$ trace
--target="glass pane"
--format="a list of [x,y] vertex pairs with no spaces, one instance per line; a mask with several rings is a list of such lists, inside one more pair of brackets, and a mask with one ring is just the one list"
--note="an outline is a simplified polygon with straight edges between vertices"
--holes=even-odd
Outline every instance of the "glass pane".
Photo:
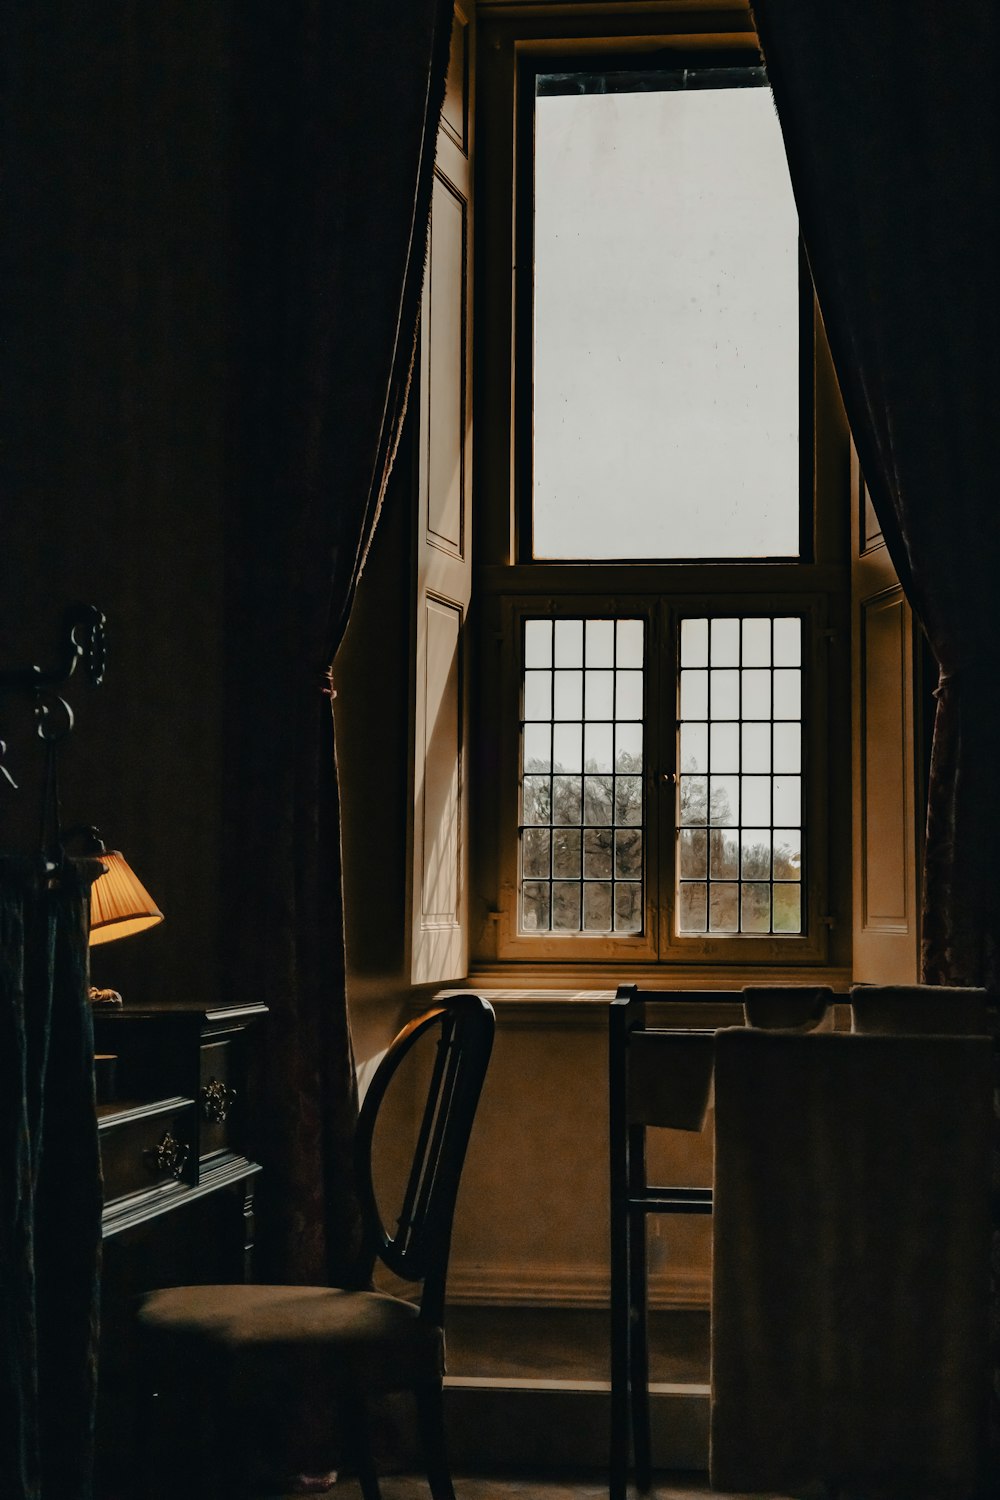
[[735,618],[721,618],[711,621],[711,667],[738,667],[740,663],[740,620]]
[[745,667],[762,667],[771,665],[771,618],[747,618],[742,621],[742,658],[741,665]]
[[524,630],[525,652],[524,663],[527,668],[546,668],[552,665],[552,622],[548,620],[525,620]]
[[623,669],[630,668],[635,669],[642,668],[644,661],[644,630],[642,620],[632,619],[621,619],[616,622],[616,665]]
[[775,824],[797,824],[801,823],[800,797],[801,779],[796,776],[775,776],[773,786],[774,808],[773,816]]
[[801,719],[801,674],[799,670],[784,669],[775,671],[773,675],[774,719],[795,720]]
[[581,872],[581,834],[578,829],[566,828],[558,828],[553,831],[553,874],[556,878],[571,879],[579,879]]
[[731,833],[713,830],[710,835],[710,863],[709,872],[713,880],[732,880],[738,877],[739,848],[736,836]]
[[771,771],[771,725],[766,723],[743,723],[742,728],[742,767],[744,771],[752,773],[765,773]]
[[643,674],[639,671],[619,671],[615,673],[616,681],[615,714],[619,720],[641,720],[643,715]]
[[703,723],[682,723],[680,734],[680,769],[685,772],[705,772],[708,768],[708,726]]
[[681,623],[681,642],[680,661],[682,668],[695,668],[708,666],[708,619],[685,618]]
[[715,772],[737,772],[740,767],[740,740],[739,725],[735,723],[712,723],[711,728],[711,770]]
[[583,673],[576,671],[557,670],[554,674],[553,715],[556,720],[581,720],[583,715]]
[[735,670],[711,670],[710,675],[710,714],[713,719],[738,719],[740,711],[740,673]]
[[588,670],[585,675],[586,715],[588,719],[612,719],[614,715],[614,673],[609,670]]
[[550,872],[550,834],[547,828],[526,828],[522,834],[522,874],[524,878],[538,877],[547,878]]
[[615,931],[622,933],[639,933],[642,929],[642,886],[637,882],[622,882],[615,885]]
[[703,884],[682,883],[679,888],[678,897],[678,930],[683,933],[688,932],[700,933],[705,931],[707,926],[707,887]]
[[551,738],[552,732],[550,724],[532,723],[525,725],[523,733],[523,763],[525,772],[537,772],[551,770]]
[[729,826],[739,823],[739,778],[735,776],[711,776],[710,781],[710,820],[712,824]]
[[779,880],[799,880],[801,876],[801,863],[802,855],[800,829],[775,828],[773,838],[774,879]]
[[543,931],[549,929],[549,883],[524,882],[522,889],[521,928],[526,932]]
[[610,829],[599,829],[587,828],[584,838],[583,875],[591,879],[610,878],[613,872],[612,865],[612,845],[613,835]]
[[578,931],[580,927],[580,885],[576,882],[566,882],[554,881],[552,887],[552,928],[558,931]]
[[680,674],[680,711],[682,719],[705,720],[708,715],[708,673],[703,670],[682,670]]
[[801,664],[801,620],[796,617],[774,619],[774,665],[779,666],[797,666]]
[[616,726],[615,736],[616,750],[615,767],[621,772],[634,772],[642,770],[642,744],[643,730],[641,724],[630,723]]
[[524,698],[524,719],[529,720],[550,720],[552,711],[552,674],[548,671],[540,671],[532,670],[525,673]]
[[744,719],[755,720],[771,718],[771,673],[765,670],[750,669],[742,671],[742,714]]
[[752,828],[741,830],[741,875],[744,880],[758,880],[771,878],[771,834],[769,829],[757,829]]
[[766,883],[744,883],[741,887],[741,929],[745,932],[770,932],[771,907],[770,886]]
[[639,879],[642,873],[642,832],[637,830],[618,830],[615,834],[615,873],[618,878]]
[[692,879],[705,878],[707,871],[707,832],[703,829],[683,829],[679,837],[679,871],[681,879]]
[[800,885],[775,884],[773,888],[774,913],[773,922],[775,932],[796,933],[801,931]]
[[610,668],[614,666],[615,621],[611,620],[587,620],[585,632],[585,663],[588,668]]
[[587,723],[584,727],[584,769],[589,772],[605,772],[610,773],[613,769],[613,742],[614,736],[613,725],[609,723]]
[[742,822],[752,825],[771,824],[771,778],[767,776],[744,776],[741,781],[742,810],[741,815]]
[[554,621],[554,663],[556,667],[571,668],[578,668],[583,666],[583,621],[578,619]]
[[774,725],[774,771],[797,773],[801,770],[801,726],[797,723],[779,723]]
[[613,820],[613,776],[587,776],[584,780],[584,822],[589,825],[610,825]]
[[610,882],[589,882],[584,885],[583,894],[584,930],[606,932],[611,930],[612,886]]
[[555,724],[553,728],[553,764],[555,769],[565,772],[577,772],[582,770],[582,726],[578,723],[573,724]]
[[739,900],[739,884],[712,884],[710,888],[709,915],[709,931],[721,931],[734,932],[738,930]]
[[633,776],[619,776],[615,776],[615,820],[620,825],[639,825],[642,819],[642,787],[641,778]]
[[792,556],[798,553],[799,467],[798,227],[778,121],[766,87],[713,87],[710,71],[702,69],[698,88],[686,89],[679,73],[633,92],[596,91],[602,84],[540,78],[535,103],[533,461],[533,549],[535,557],[628,558]]
[[557,776],[553,777],[552,789],[553,805],[553,822],[557,824],[579,824],[581,812],[581,777]]
[[678,820],[680,824],[705,824],[708,820],[708,779],[703,776],[682,775],[679,779],[679,801]]
[[526,775],[523,779],[522,802],[522,822],[528,825],[546,824],[550,821],[551,803],[551,785],[548,777]]

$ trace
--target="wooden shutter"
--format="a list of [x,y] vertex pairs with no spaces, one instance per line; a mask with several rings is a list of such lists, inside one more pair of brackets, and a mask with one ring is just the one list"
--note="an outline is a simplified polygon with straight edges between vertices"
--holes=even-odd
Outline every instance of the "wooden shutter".
[[918,848],[917,810],[923,803],[916,795],[915,639],[913,618],[893,568],[852,447],[852,608],[853,630],[852,695],[853,777],[853,975],[856,982],[911,983],[918,979],[919,959]]
[[447,89],[438,138],[421,326],[419,378],[419,469],[416,547],[415,714],[413,825],[412,983],[442,983],[465,977],[468,951],[467,894],[468,844],[467,811],[467,617],[471,588],[471,233],[472,25],[460,7],[456,7]]

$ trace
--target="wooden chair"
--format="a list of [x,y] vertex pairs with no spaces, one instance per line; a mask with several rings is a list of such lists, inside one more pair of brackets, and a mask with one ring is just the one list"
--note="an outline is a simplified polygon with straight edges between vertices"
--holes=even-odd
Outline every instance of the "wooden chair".
[[[455,995],[409,1023],[394,1040],[373,1077],[360,1111],[355,1150],[357,1188],[363,1216],[363,1244],[352,1288],[249,1285],[177,1287],[151,1293],[138,1315],[153,1375],[166,1401],[183,1391],[180,1429],[188,1443],[188,1493],[244,1498],[264,1482],[251,1451],[268,1427],[281,1455],[301,1477],[338,1462],[334,1421],[339,1415],[345,1444],[354,1453],[364,1500],[380,1500],[368,1432],[369,1398],[402,1389],[414,1393],[432,1500],[455,1500],[445,1452],[443,1416],[444,1296],[453,1213],[466,1149],[496,1030],[492,1006],[475,995]],[[372,1150],[378,1113],[400,1066],[420,1038],[439,1032],[426,1100],[396,1229],[390,1233],[382,1221],[373,1181]],[[398,1278],[423,1284],[419,1306],[366,1288],[379,1258]],[[271,1474],[266,1483],[271,1494],[314,1491],[322,1481]],[[311,1426],[304,1451],[290,1452],[288,1444]]]
[[[648,1214],[707,1214],[712,1212],[712,1187],[684,1187],[649,1184],[646,1169],[646,1128],[669,1127],[698,1131],[703,1127],[711,1090],[714,1033],[710,1030],[665,1030],[646,1027],[646,1003],[690,1001],[693,997],[685,992],[640,992],[634,984],[620,987],[610,1007],[609,1056],[610,1217],[611,1221],[611,1406],[610,1500],[626,1500],[630,1436],[638,1488],[649,1491],[652,1467],[648,1391],[646,1220]],[[740,1000],[739,991],[697,995],[698,1000]]]

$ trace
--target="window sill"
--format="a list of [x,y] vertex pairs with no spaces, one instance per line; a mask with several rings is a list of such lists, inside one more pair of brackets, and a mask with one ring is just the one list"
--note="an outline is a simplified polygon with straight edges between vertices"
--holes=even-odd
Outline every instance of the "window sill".
[[829,985],[844,1001],[844,1014],[851,978],[849,971],[837,968],[781,970],[718,969],[687,972],[644,969],[643,973],[593,972],[584,975],[563,969],[549,973],[506,971],[498,967],[473,972],[465,982],[439,991],[442,995],[458,989],[473,990],[494,1005],[501,1027],[531,1025],[567,1027],[605,1030],[608,1007],[620,982],[635,982],[648,991],[662,991],[665,998],[684,995],[685,1000],[673,999],[668,1024],[679,1028],[741,1025],[743,1020],[741,993],[742,985]]

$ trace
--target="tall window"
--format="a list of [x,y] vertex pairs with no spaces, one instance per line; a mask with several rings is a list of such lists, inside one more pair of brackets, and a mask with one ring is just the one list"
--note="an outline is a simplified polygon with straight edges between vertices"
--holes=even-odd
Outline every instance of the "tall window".
[[762,68],[704,66],[663,71],[541,72],[535,76],[533,203],[532,555],[537,558],[724,558],[798,556],[800,544],[798,227],[780,132]]
[[[637,57],[557,57],[535,47],[520,57],[517,87],[510,489],[503,491],[503,432],[496,421],[490,462],[480,469],[483,613],[499,651],[499,674],[484,684],[480,718],[485,786],[480,884],[497,918],[488,938],[499,961],[817,963],[827,954],[830,658],[845,582],[831,528],[822,513],[815,441],[826,420],[817,407],[814,311],[779,127],[757,52],[674,52],[667,65]],[[480,381],[501,391],[499,342],[480,365]],[[484,256],[502,290],[503,260],[489,225]],[[499,512],[513,496],[510,551]]]

